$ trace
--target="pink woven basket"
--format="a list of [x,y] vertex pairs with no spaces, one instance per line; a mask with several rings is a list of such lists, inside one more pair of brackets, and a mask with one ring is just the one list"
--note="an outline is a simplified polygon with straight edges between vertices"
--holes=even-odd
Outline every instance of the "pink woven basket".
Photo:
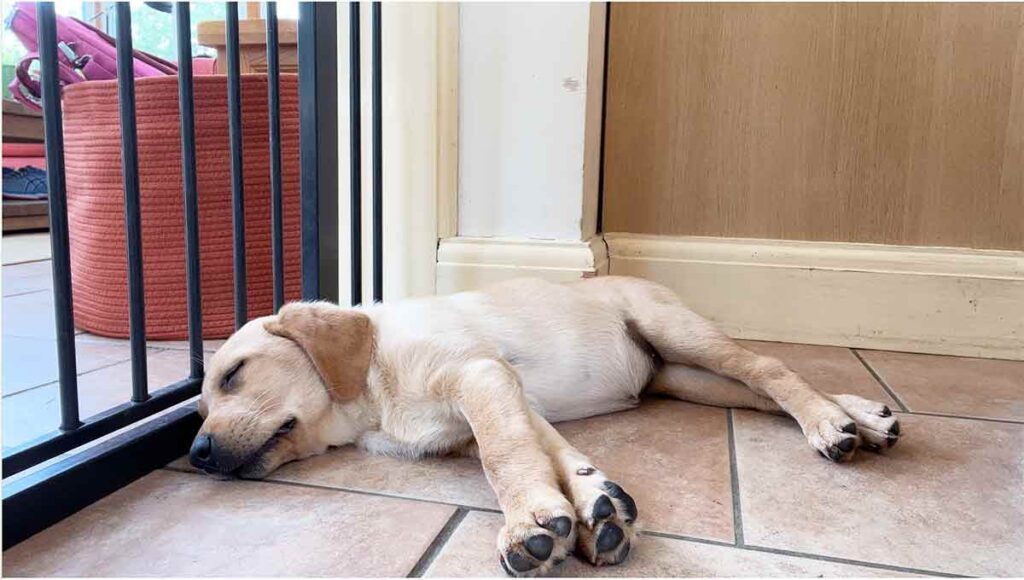
[[[113,337],[129,336],[124,210],[116,81],[82,82],[64,89],[65,158],[75,326],[93,333]],[[177,76],[136,79],[138,146],[147,338],[153,339],[185,339],[187,335],[184,228]],[[204,338],[223,338],[233,332],[232,205],[226,76],[194,77],[203,331]],[[244,185],[248,311],[250,318],[272,313],[272,280],[267,75],[243,75],[242,82]],[[301,280],[298,82],[296,75],[281,75],[281,130],[286,298],[299,299]]]

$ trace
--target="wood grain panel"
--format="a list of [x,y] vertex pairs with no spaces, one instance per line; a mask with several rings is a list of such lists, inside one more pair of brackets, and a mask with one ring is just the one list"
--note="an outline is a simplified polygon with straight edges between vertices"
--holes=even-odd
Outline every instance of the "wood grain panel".
[[722,236],[1024,250],[1024,4],[849,4],[613,4],[610,17],[603,230],[650,234]]

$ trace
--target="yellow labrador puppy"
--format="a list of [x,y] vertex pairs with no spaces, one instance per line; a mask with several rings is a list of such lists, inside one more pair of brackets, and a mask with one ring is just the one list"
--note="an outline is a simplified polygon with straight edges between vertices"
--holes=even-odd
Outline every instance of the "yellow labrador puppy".
[[547,572],[573,551],[597,566],[624,561],[635,538],[636,504],[630,496],[554,430],[550,423],[587,417],[635,407],[645,390],[703,404],[786,412],[798,422],[810,445],[833,462],[847,460],[858,447],[876,451],[895,444],[901,431],[887,406],[855,396],[821,394],[778,360],[745,350],[690,310],[668,289],[648,281],[619,277],[599,277],[565,284],[526,279],[501,284],[479,291],[346,309],[323,302],[287,304],[277,315],[252,320],[231,337],[210,361],[199,408],[205,420],[189,454],[193,465],[211,472],[261,479],[283,463],[325,452],[329,447],[356,443],[370,452],[415,458],[429,455],[463,453],[478,455],[506,519],[497,541],[500,563],[510,575],[527,576]]

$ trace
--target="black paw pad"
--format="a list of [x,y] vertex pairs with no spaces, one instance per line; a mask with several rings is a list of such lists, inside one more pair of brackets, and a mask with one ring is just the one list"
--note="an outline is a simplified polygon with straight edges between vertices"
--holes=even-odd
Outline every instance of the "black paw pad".
[[598,552],[607,552],[613,550],[621,543],[624,538],[624,534],[621,528],[615,524],[609,522],[604,525],[597,539],[596,548]]
[[527,539],[526,544],[527,551],[538,560],[546,560],[551,554],[553,549],[554,541],[550,536],[543,534],[538,534]]
[[888,431],[888,434],[892,436],[899,436],[900,434],[900,427],[898,422],[894,422],[893,424]]
[[537,567],[532,561],[517,552],[512,552],[507,555],[508,565],[517,572],[524,572]]
[[856,439],[853,437],[849,437],[839,442],[837,446],[842,452],[849,452],[853,450],[856,444]]
[[570,518],[566,516],[559,516],[548,521],[543,527],[553,532],[560,537],[568,537],[572,530],[572,522]]
[[891,435],[887,437],[886,442],[888,447],[892,447],[897,443],[898,439],[898,437]]
[[615,509],[611,501],[608,496],[602,495],[595,503],[592,513],[592,520],[597,521],[602,520],[607,518],[615,513]]
[[626,512],[625,517],[626,523],[631,523],[636,519],[638,512],[636,504],[633,498],[617,484],[610,481],[605,481],[604,487],[610,496],[621,501]]
[[888,406],[884,406],[880,414],[881,417],[889,417],[893,414]]
[[857,433],[857,427],[855,423],[852,422],[847,424],[842,427],[842,431],[846,433],[856,435]]

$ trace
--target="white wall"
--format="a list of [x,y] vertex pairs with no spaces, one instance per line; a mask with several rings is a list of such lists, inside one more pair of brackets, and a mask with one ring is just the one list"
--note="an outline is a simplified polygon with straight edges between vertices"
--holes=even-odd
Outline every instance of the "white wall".
[[588,45],[592,7],[586,3],[532,3],[510,4],[469,3],[460,5],[459,171],[458,234],[462,236],[574,240],[585,238],[583,222],[585,119],[587,100]]
[[[382,107],[384,178],[383,222],[384,226],[384,301],[434,294],[437,235],[436,195],[437,105],[437,6],[429,3],[385,3],[383,7],[382,68]],[[349,133],[349,37],[349,10],[344,5],[338,9],[339,144],[339,302],[348,305],[350,296]],[[372,217],[371,16],[368,4],[361,10],[362,108],[362,291],[364,303],[372,300]]]

